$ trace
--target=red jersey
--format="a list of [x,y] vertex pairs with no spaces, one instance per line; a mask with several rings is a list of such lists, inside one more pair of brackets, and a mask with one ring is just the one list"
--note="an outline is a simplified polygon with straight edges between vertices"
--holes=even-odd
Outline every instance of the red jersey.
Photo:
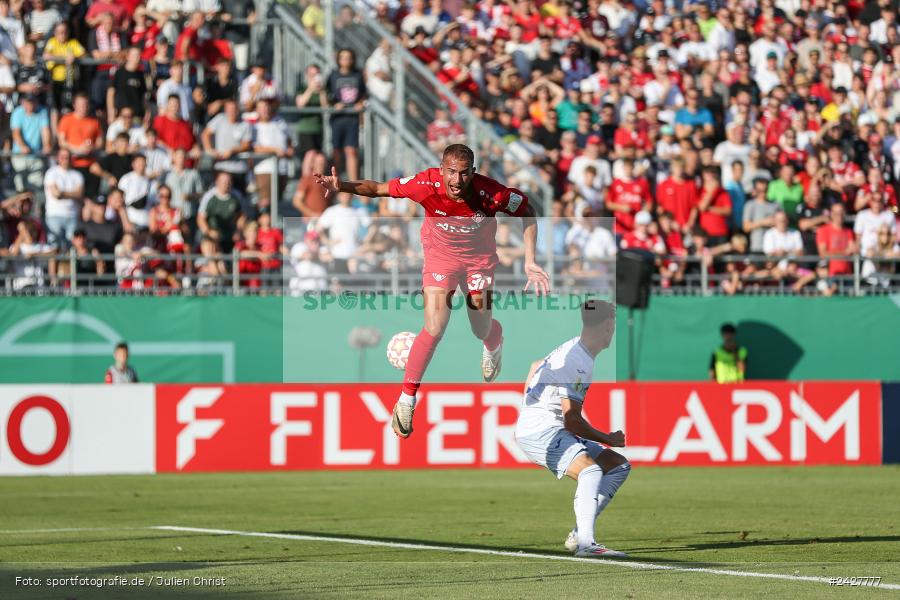
[[891,186],[882,184],[878,186],[878,189],[874,188],[871,184],[867,183],[858,190],[857,195],[857,200],[872,192],[876,197],[880,197],[886,207],[892,207],[897,206],[897,198],[895,189]]
[[644,237],[640,237],[634,232],[627,232],[623,237],[620,244],[622,249],[638,249],[660,254],[664,254],[666,250],[666,246],[661,236],[657,235],[648,235]]
[[390,180],[389,193],[391,197],[409,199],[423,206],[426,216],[421,229],[422,244],[427,258],[430,254],[445,255],[464,260],[473,259],[496,263],[496,214],[500,212],[515,216],[524,216],[528,207],[528,198],[524,193],[514,188],[508,188],[488,177],[476,173],[471,183],[469,197],[463,201],[452,200],[444,193],[440,168],[430,168],[413,176]]
[[614,146],[633,147],[646,150],[649,150],[651,146],[649,139],[645,132],[620,127],[616,129],[614,136]]
[[554,31],[556,39],[569,39],[577,36],[581,29],[581,22],[576,18],[572,16],[564,17],[548,17],[544,19],[544,24],[547,29]]
[[176,42],[174,56],[175,60],[183,60],[198,61],[200,58],[200,48],[198,42],[199,34],[199,30],[193,28],[189,26],[185,26],[181,33],[178,37]]
[[[854,239],[854,235],[851,229],[842,227],[836,228],[831,223],[827,223],[816,229],[816,243],[818,247],[824,245],[824,253],[828,254],[847,255]],[[848,260],[829,260],[829,275],[852,274],[852,265]]]
[[832,163],[828,165],[832,172],[837,183],[842,186],[847,186],[854,185],[854,183],[861,171],[856,163],[850,161],[846,161],[841,163]]
[[686,179],[679,182],[670,177],[658,185],[656,194],[659,205],[666,211],[671,212],[679,226],[685,227],[692,211],[697,206],[698,198],[697,187],[694,181]]
[[[707,211],[700,211],[699,220],[699,225],[710,237],[721,237],[729,235],[729,222],[730,218]],[[716,207],[721,208],[732,207],[732,203],[729,194],[722,188],[720,187],[713,192],[714,196],[709,208]],[[698,192],[698,196],[702,197],[702,190]]]
[[632,231],[634,227],[634,215],[651,199],[648,182],[643,178],[639,178],[629,181],[615,179],[609,187],[607,198],[609,202],[629,205],[631,212],[614,211],[615,221],[615,233],[623,233]]
[[166,115],[159,115],[154,119],[153,126],[157,133],[160,141],[171,150],[180,149],[187,151],[191,150],[195,143],[195,138],[189,122],[180,119],[176,120],[169,119]]
[[167,209],[162,208],[160,205],[156,205],[149,210],[155,217],[157,229],[158,229],[160,233],[167,234],[173,229],[175,229],[180,221],[177,209],[171,207]]
[[[259,229],[257,235],[257,244],[262,252],[270,254],[279,254],[283,241],[283,232],[279,229],[271,227],[267,229]],[[270,258],[263,261],[263,267],[267,269],[275,269],[279,268],[281,264],[279,259],[275,258]]]

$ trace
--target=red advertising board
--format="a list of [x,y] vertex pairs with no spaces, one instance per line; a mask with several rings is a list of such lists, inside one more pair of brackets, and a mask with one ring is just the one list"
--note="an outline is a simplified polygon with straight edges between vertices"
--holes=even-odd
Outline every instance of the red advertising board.
[[[226,386],[156,385],[156,440],[157,472],[247,470],[456,467],[511,467],[529,464],[514,441],[514,429],[521,397],[521,385],[429,385],[422,388],[411,438],[400,441],[390,430],[390,413],[397,394],[395,384],[339,384],[331,385],[233,385]],[[662,465],[821,464],[879,464],[881,460],[881,384],[869,382],[755,382],[732,387],[706,383],[659,383],[593,384],[585,403],[585,412],[598,429],[624,429],[629,444],[623,451],[633,462]]]

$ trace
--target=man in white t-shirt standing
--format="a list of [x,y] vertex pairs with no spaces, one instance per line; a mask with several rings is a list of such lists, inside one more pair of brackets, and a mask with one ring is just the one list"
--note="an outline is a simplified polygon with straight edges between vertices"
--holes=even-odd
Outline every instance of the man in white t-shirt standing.
[[123,191],[127,214],[131,224],[140,229],[147,229],[149,225],[149,217],[151,186],[151,182],[146,176],[146,158],[138,153],[132,160],[132,170],[121,177],[118,187]]
[[338,203],[327,208],[318,219],[316,229],[322,236],[324,244],[328,246],[333,259],[333,272],[346,274],[350,272],[349,261],[355,254],[359,245],[361,229],[366,225],[361,212],[351,207],[352,195],[343,191],[337,195]]
[[576,526],[566,539],[565,547],[579,557],[622,557],[626,554],[597,544],[594,538],[595,520],[608,504],[630,473],[631,465],[625,457],[601,445],[620,447],[626,445],[623,431],[604,433],[592,427],[582,415],[582,408],[591,382],[595,357],[610,345],[615,329],[615,306],[608,302],[589,300],[581,307],[582,334],[562,344],[541,361],[533,363],[527,379],[523,403],[515,433],[517,443],[533,463],[548,468],[559,480],[566,475],[577,481],[574,502]]
[[81,173],[71,167],[71,155],[68,150],[62,149],[57,152],[57,164],[48,169],[44,176],[45,208],[45,219],[47,226],[49,243],[59,250],[66,250],[69,246],[76,227],[79,209],[83,201],[84,179]]
[[866,255],[870,249],[877,244],[877,235],[879,228],[883,225],[887,226],[892,235],[896,232],[896,218],[892,212],[884,210],[883,198],[881,194],[870,194],[869,201],[869,208],[860,211],[856,216],[854,224],[854,230],[860,249],[861,254]]
[[796,270],[796,264],[791,260],[795,257],[802,255],[804,247],[800,231],[788,227],[788,216],[782,209],[773,214],[774,226],[764,232],[762,243],[764,252],[768,257],[772,257],[778,260],[772,269],[774,279],[780,279],[786,275],[793,275]]

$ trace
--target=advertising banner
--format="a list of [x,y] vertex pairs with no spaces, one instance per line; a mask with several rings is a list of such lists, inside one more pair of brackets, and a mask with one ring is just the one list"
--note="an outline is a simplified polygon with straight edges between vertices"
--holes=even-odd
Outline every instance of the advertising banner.
[[155,469],[155,435],[154,385],[139,384],[127,386],[93,385],[0,385],[0,475],[52,475],[77,474],[152,473]]
[[[156,411],[157,472],[195,471],[457,467],[515,467],[530,464],[515,443],[514,430],[522,395],[521,385],[469,385],[455,384],[423,386],[414,421],[414,435],[400,441],[389,426],[398,386],[383,384],[336,384],[332,385],[249,385],[217,386],[157,385]],[[594,425],[604,431],[623,429],[628,445],[622,451],[632,462],[659,465],[724,465],[881,464],[881,385],[873,382],[757,382],[731,386],[703,383],[597,383],[590,388],[583,410]]]

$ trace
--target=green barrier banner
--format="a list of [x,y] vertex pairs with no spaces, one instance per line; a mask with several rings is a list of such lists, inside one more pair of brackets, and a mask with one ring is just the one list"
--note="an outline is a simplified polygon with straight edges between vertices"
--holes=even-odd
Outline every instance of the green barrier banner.
[[[422,325],[421,296],[385,297],[386,307],[368,312],[361,307],[364,298],[338,294],[327,307],[309,305],[309,297],[69,297],[0,299],[0,383],[101,383],[115,344],[125,340],[131,348],[131,362],[143,382],[399,382],[402,374],[387,363],[384,345],[398,331],[418,332]],[[711,353],[720,343],[719,326],[726,321],[737,325],[739,343],[748,348],[747,372],[750,379],[849,379],[900,380],[897,333],[900,329],[900,308],[896,297],[844,298],[742,297],[728,298],[654,297],[648,310],[634,312],[634,367],[639,380],[682,381],[707,379]],[[512,295],[494,309],[504,328],[504,359],[500,382],[522,382],[532,362],[579,332],[579,297],[559,296],[556,307],[523,304]],[[447,333],[425,377],[434,382],[472,382],[478,375],[480,348],[463,314],[453,314]],[[625,380],[629,374],[627,309],[619,308],[617,336],[607,361],[598,360],[595,380]],[[348,341],[354,327],[372,327],[380,334],[378,344],[361,351]]]

